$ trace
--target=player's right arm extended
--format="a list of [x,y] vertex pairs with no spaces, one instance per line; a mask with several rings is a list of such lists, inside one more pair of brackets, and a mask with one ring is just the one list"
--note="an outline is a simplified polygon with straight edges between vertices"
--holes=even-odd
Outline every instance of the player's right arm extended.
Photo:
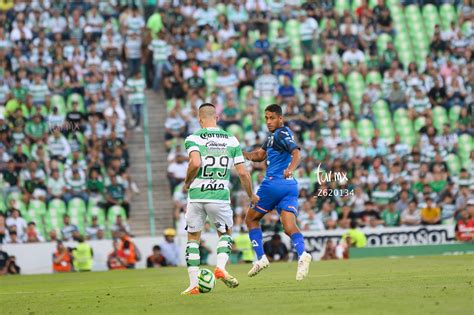
[[253,193],[253,191],[251,177],[245,166],[245,163],[240,163],[235,165],[235,167],[237,171],[242,185],[252,203],[254,203],[258,202],[259,198],[258,196]]
[[189,160],[187,172],[186,177],[184,184],[185,189],[188,190],[191,184],[197,175],[199,171],[201,164],[201,157],[199,152],[197,151],[192,151],[189,155]]
[[248,160],[252,161],[253,162],[261,162],[265,160],[266,158],[266,151],[261,148],[258,149],[250,152],[243,152],[244,157]]

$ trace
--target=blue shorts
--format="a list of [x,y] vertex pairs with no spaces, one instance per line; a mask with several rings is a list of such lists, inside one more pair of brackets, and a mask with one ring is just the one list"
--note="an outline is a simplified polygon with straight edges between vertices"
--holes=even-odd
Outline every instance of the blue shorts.
[[266,178],[262,183],[257,192],[257,194],[260,198],[259,202],[252,208],[259,213],[265,214],[275,209],[276,209],[279,215],[282,211],[286,211],[294,213],[296,217],[298,213],[298,197],[299,195],[298,184],[296,180],[276,179],[270,179]]

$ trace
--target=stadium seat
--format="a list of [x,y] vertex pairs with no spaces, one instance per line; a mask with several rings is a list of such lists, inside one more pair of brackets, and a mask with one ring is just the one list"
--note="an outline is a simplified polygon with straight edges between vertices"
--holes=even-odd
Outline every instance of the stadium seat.
[[464,133],[466,134],[463,134],[458,137],[458,149],[461,155],[465,155],[469,156],[474,147],[473,141],[472,137],[468,134]]
[[236,66],[237,70],[242,70],[245,65],[246,64],[250,62],[251,64],[251,60],[245,57],[241,57],[243,58],[240,58],[237,62]]
[[369,84],[376,84],[380,85],[382,82],[382,78],[380,72],[376,71],[372,71],[370,72],[369,72],[366,79],[366,83]]
[[92,217],[95,216],[97,217],[98,223],[99,225],[106,226],[106,221],[105,212],[102,208],[94,206],[95,207],[90,207],[87,212],[87,224],[91,224],[92,222]]
[[365,144],[369,143],[372,138],[374,134],[374,127],[371,121],[367,119],[363,119],[358,122],[357,127],[357,133],[361,141],[362,140]]
[[107,220],[109,225],[113,225],[115,223],[116,219],[117,216],[121,216],[124,222],[126,221],[126,216],[125,209],[122,207],[117,205],[110,208],[109,208],[107,216]]
[[445,108],[440,106],[437,106],[432,109],[433,113],[433,124],[438,131],[442,131],[444,124],[448,123],[449,121]]
[[248,132],[252,130],[254,126],[253,125],[253,118],[251,114],[248,114],[243,117],[243,128],[245,132]]
[[319,78],[323,77],[323,81],[324,80],[324,76],[320,73],[316,73],[310,78],[309,83],[309,84],[311,88],[315,88],[317,86],[317,82]]
[[270,21],[269,28],[269,36],[268,38],[271,43],[275,41],[273,40],[277,37],[278,31],[279,29],[283,28],[283,24],[280,20],[274,19]]
[[452,175],[457,175],[459,172],[461,168],[461,164],[458,156],[454,154],[449,154],[446,158],[446,162],[450,173],[454,174]]
[[7,208],[3,195],[3,193],[0,193],[0,213],[5,213],[5,212]]
[[293,78],[293,87],[298,90],[299,89],[301,88],[303,82],[308,81],[308,80],[307,76],[302,73],[297,73]]
[[335,2],[334,6],[336,11],[339,16],[342,16],[344,12],[345,11],[350,9],[349,5],[349,1],[345,0],[335,0]]
[[269,105],[275,103],[275,98],[271,96],[263,96],[259,98],[259,106],[261,113],[263,113],[265,108]]
[[451,126],[451,128],[455,128],[459,118],[461,111],[461,107],[459,106],[454,106],[450,109],[449,114],[449,118]]
[[205,70],[204,75],[208,91],[212,91],[214,89],[217,79],[218,74],[217,74],[216,70],[212,69],[213,68],[209,68]]
[[82,95],[77,93],[73,93],[67,97],[67,109],[68,111],[72,109],[72,104],[74,101],[78,102],[78,110],[84,113],[85,112],[84,101]]
[[84,233],[85,227],[85,221],[86,205],[84,201],[80,198],[72,198],[68,203],[68,207],[67,212],[70,217],[71,221],[71,223],[77,225],[81,233]]
[[220,13],[218,14],[227,15],[227,6],[225,4],[221,3],[217,3],[215,7],[215,9]]
[[248,85],[241,88],[239,98],[240,99],[241,105],[245,106],[245,104],[244,104],[247,94],[251,91],[253,91],[253,87]]
[[406,109],[402,108],[397,109],[394,113],[394,120],[397,121],[401,118],[404,117],[408,118],[408,113]]
[[295,55],[291,58],[290,63],[291,69],[296,70],[301,70],[303,67],[304,59],[302,55]]
[[46,235],[48,235],[53,230],[55,230],[58,236],[59,234],[60,236],[60,232],[63,226],[64,226],[63,221],[63,215],[59,215],[59,214],[54,212],[48,211],[49,212],[45,215],[45,219]]
[[311,58],[313,65],[316,69],[320,68],[321,66],[321,59],[322,59],[321,55],[317,54],[313,54]]
[[352,71],[348,76],[346,81],[349,88],[356,88],[365,87],[365,82],[363,77],[362,74],[356,71]]
[[53,212],[58,214],[62,216],[63,215],[67,212],[66,205],[64,201],[58,198],[55,198],[51,200],[48,205],[48,212],[52,213]]
[[392,38],[389,34],[383,33],[377,37],[377,42],[376,40],[377,45],[377,49],[379,56],[382,55],[387,46],[388,42],[392,42]]
[[446,3],[441,5],[440,10],[440,16],[441,24],[444,30],[446,30],[450,28],[450,24],[451,22],[456,20],[457,19],[457,15],[453,5],[451,4]]
[[434,5],[432,4],[427,4],[423,6],[423,18],[426,31],[427,34],[429,38],[432,38],[434,31],[434,29],[435,25],[439,24],[439,18],[438,11]]
[[226,130],[233,135],[240,141],[243,141],[244,136],[244,132],[241,126],[240,126],[236,124],[231,124],[233,125],[228,126]]
[[357,8],[361,6],[363,2],[362,0],[353,0],[352,3],[352,12],[355,12]]
[[256,58],[253,62],[253,67],[256,71],[257,70],[262,67],[264,59],[262,58],[264,57],[260,57]]
[[298,39],[299,41],[300,35],[300,23],[298,20],[294,19],[291,19],[287,21],[285,25],[285,32],[289,39],[294,38]]
[[176,104],[176,100],[174,99],[170,99],[166,101],[167,112],[169,112],[175,108]]
[[61,95],[56,94],[51,97],[51,106],[50,113],[54,112],[53,111],[53,108],[58,108],[58,114],[62,116],[66,116],[67,112],[66,104],[62,95]]
[[351,134],[351,130],[355,128],[354,124],[351,120],[347,119],[345,119],[339,123],[339,127],[341,130],[340,134],[342,139],[349,139],[349,138]]
[[43,201],[35,199],[32,200],[31,199],[28,205],[28,212],[30,212],[31,213],[33,211],[38,214],[43,215],[46,213],[46,205]]
[[425,126],[426,122],[426,121],[425,117],[421,116],[417,118],[414,122],[414,127],[416,131],[418,131],[423,127]]

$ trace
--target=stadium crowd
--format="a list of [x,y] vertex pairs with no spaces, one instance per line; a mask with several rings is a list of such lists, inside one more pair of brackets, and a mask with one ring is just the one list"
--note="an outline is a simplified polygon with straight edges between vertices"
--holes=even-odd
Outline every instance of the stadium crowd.
[[[183,138],[198,129],[197,108],[204,100],[217,106],[221,126],[237,136],[247,151],[260,146],[266,137],[263,109],[269,104],[278,103],[283,107],[286,123],[296,134],[301,147],[303,159],[296,175],[300,185],[300,204],[298,220],[305,231],[348,228],[353,220],[360,227],[443,224],[455,224],[466,232],[465,238],[472,239],[474,222],[474,180],[473,121],[474,45],[473,10],[468,1],[325,1],[229,0],[211,6],[205,1],[163,1],[161,6],[149,14],[147,25],[153,39],[149,46],[154,56],[148,60],[150,72],[147,78],[149,86],[164,91],[168,113],[165,125],[169,166],[168,173],[175,205],[175,219],[178,230],[183,228],[186,197],[182,185],[187,166]],[[242,223],[248,201],[233,177],[232,199],[237,229]],[[264,177],[265,163],[249,164],[256,190]],[[264,217],[263,230],[280,230],[278,216],[272,213]],[[337,174],[341,180],[328,179],[330,174]]]
[[126,222],[130,212],[130,199],[138,190],[129,171],[130,164],[127,141],[131,132],[140,132],[140,118],[146,84],[141,74],[142,38],[145,21],[139,9],[123,1],[63,1],[34,0],[30,1],[1,1],[0,16],[0,243],[15,243],[77,239],[81,234],[87,239],[101,239],[123,230],[131,232]]

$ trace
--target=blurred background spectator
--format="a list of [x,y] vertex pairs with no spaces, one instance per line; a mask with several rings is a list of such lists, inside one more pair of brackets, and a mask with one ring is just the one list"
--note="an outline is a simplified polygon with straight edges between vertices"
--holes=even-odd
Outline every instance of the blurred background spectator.
[[147,268],[153,268],[166,267],[167,265],[166,259],[161,253],[161,248],[158,244],[153,247],[152,255],[148,256],[147,261]]
[[285,244],[281,241],[281,236],[278,234],[274,234],[271,239],[272,240],[267,241],[263,244],[264,248],[265,255],[268,257],[269,261],[288,261],[289,257],[288,253],[289,255],[288,249]]
[[175,242],[176,230],[172,228],[169,228],[165,229],[164,234],[165,240],[160,246],[162,253],[166,260],[168,266],[175,266],[179,265],[180,259],[180,249],[177,243]]
[[[461,219],[461,212],[474,193],[473,132],[473,26],[464,16],[463,5],[423,1],[401,3],[381,0],[377,1],[332,1],[295,3],[258,1],[226,1],[213,5],[202,2],[170,3],[156,11],[147,22],[152,37],[148,62],[154,64],[155,89],[163,89],[167,100],[166,145],[172,157],[182,150],[182,139],[197,128],[193,117],[200,102],[209,101],[217,106],[221,126],[238,137],[245,149],[249,150],[262,144],[267,132],[263,118],[263,108],[274,101],[283,107],[287,125],[291,127],[301,145],[303,160],[295,175],[301,185],[299,225],[305,230],[322,230],[348,228],[352,220],[360,227],[388,227],[426,224],[453,224]],[[179,166],[183,161],[171,157],[168,176],[176,206],[175,215],[177,228],[186,206],[181,193]],[[240,228],[247,204],[234,174],[231,178],[236,227]],[[348,180],[320,184],[314,171],[320,163],[323,173],[346,172]],[[249,168],[257,189],[266,166],[262,163],[254,163]],[[267,231],[281,230],[275,217],[270,214],[261,222]]]
[[[132,113],[134,132],[140,132],[144,88],[145,84],[140,75],[142,59],[146,54],[145,39],[145,20],[136,6],[132,6],[136,1],[118,3],[82,1],[69,3],[34,1],[26,3],[13,3],[2,6],[0,36],[0,209],[6,219],[6,225],[13,233],[2,233],[1,242],[11,242],[12,234],[15,242],[50,241],[64,229],[63,216],[67,213],[80,234],[84,234],[93,211],[100,219],[105,237],[111,237],[110,226],[115,222],[108,220],[105,211],[112,206],[107,193],[114,192],[113,199],[114,213],[130,212],[131,193],[139,192],[128,171],[128,152],[125,144],[130,134],[128,128],[128,112]],[[113,177],[122,186],[119,194],[115,188],[114,181]],[[66,233],[65,239],[70,239],[70,234]]]
[[53,264],[52,268],[54,273],[68,272],[72,271],[72,256],[68,248],[66,248],[62,242],[58,240],[57,244],[56,249],[52,256]]

